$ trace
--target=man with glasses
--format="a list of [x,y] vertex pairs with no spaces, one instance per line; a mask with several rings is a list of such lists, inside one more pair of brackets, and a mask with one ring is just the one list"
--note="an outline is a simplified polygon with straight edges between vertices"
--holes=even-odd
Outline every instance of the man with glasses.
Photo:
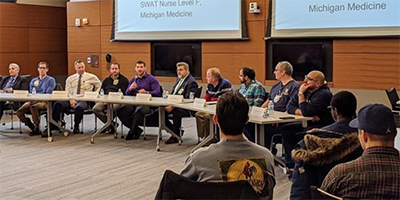
[[[184,98],[188,98],[191,92],[195,93],[198,89],[198,85],[195,79],[190,73],[188,64],[184,62],[178,62],[176,65],[176,69],[178,78],[173,88],[171,93],[174,95],[183,95]],[[179,131],[181,127],[182,119],[183,117],[187,117],[191,116],[191,112],[187,110],[178,108],[174,108],[173,106],[166,106],[165,109],[166,113],[173,113],[173,125],[166,116],[166,126],[170,129],[176,134],[179,135]],[[165,143],[167,144],[178,143],[178,139],[172,135]]]
[[[292,78],[293,66],[289,62],[285,61],[281,61],[276,65],[274,73],[275,77],[279,82],[273,85],[267,98],[267,99],[261,107],[266,108],[270,102],[273,102],[275,111],[286,112],[286,107],[290,100],[297,95],[300,85],[297,81]],[[272,136],[275,134],[279,134],[280,132],[279,128],[277,123],[272,125],[265,125],[265,143],[266,147],[270,146]]]
[[[47,109],[47,103],[45,102],[29,101],[24,104],[17,110],[16,114],[21,121],[23,123],[30,128],[32,132],[28,135],[32,136],[41,134],[40,127],[40,111]],[[56,80],[52,77],[47,75],[49,68],[49,64],[46,62],[39,62],[37,69],[38,70],[39,76],[32,79],[30,83],[29,88],[30,93],[32,93],[32,90],[35,89],[37,94],[51,94],[53,90],[54,90],[56,86]],[[30,119],[24,115],[30,111],[32,115],[33,124]]]
[[[328,107],[332,98],[332,94],[328,86],[323,73],[319,71],[315,70],[305,76],[304,83],[300,85],[298,95],[290,100],[287,106],[287,112],[290,114],[302,115],[308,117],[313,117],[312,122],[308,122],[308,127],[306,129],[322,127],[333,123],[334,122]],[[304,129],[301,122],[294,122],[283,125],[281,130],[282,132],[282,136],[285,152],[285,160],[288,168],[294,168],[294,163],[291,156],[291,152],[298,141],[299,142],[304,136],[296,133],[302,132]]]
[[[20,69],[19,65],[15,63],[11,63],[10,65],[9,63],[9,76],[3,77],[3,78],[0,83],[0,93],[13,93],[14,90],[28,90],[29,86],[28,84],[28,80],[26,78],[19,76],[19,73]],[[7,106],[6,102],[0,101],[0,119],[2,118],[3,112],[5,108]],[[13,103],[13,105],[12,106],[14,110],[18,109],[20,105],[19,103]],[[12,104],[7,104],[10,105]]]

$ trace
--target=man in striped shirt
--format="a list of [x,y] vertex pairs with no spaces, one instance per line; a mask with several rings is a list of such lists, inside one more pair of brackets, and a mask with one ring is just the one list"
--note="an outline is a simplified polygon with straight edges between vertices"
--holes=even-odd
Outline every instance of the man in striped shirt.
[[362,156],[355,160],[338,165],[331,170],[325,178],[320,188],[339,197],[353,199],[400,199],[400,162],[399,151],[394,148],[394,143],[397,132],[393,114],[389,108],[381,104],[369,104],[360,109],[357,119],[352,120],[349,125],[354,128],[358,128],[358,137],[361,145],[364,150]]

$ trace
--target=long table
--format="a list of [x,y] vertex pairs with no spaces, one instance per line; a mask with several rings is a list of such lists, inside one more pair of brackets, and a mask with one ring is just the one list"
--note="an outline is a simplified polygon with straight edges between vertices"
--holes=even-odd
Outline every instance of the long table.
[[[274,111],[274,118],[266,118],[254,116],[250,115],[249,122],[255,123],[255,134],[256,132],[255,142],[265,147],[265,143],[264,136],[265,138],[264,130],[264,126],[267,124],[285,123],[290,122],[295,122],[300,121],[303,123],[303,127],[307,127],[307,121],[313,119],[310,117],[306,117],[297,115],[293,115],[283,112]],[[205,107],[199,107],[192,103],[183,103],[174,105],[176,107],[194,111],[198,111],[207,113],[213,115],[215,114],[216,105],[208,105]],[[196,150],[211,141],[215,137],[213,129],[214,125],[211,119],[210,128],[210,135],[194,148],[193,147],[192,152]],[[280,117],[292,117],[292,119],[280,119]],[[258,129],[258,125],[260,125],[260,129]]]

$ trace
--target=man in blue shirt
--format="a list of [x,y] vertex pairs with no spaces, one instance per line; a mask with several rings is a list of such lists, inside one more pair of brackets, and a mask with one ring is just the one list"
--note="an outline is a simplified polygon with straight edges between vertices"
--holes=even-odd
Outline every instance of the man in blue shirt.
[[[41,134],[40,127],[40,110],[47,110],[47,103],[43,102],[29,101],[24,104],[17,110],[16,114],[21,121],[33,131],[28,135],[32,136]],[[56,85],[55,79],[52,77],[47,75],[49,68],[49,64],[46,62],[40,62],[38,65],[39,76],[32,79],[29,86],[29,90],[32,94],[32,90],[35,89],[37,94],[51,94],[54,89]],[[24,115],[30,111],[32,115],[33,124],[30,119]]]
[[[153,76],[147,73],[146,63],[142,61],[137,61],[135,68],[137,75],[130,80],[129,86],[126,90],[125,94],[128,95],[135,96],[139,93],[146,94],[150,94],[154,97],[161,97],[160,85],[158,80]],[[130,128],[129,132],[125,139],[126,140],[138,139],[143,131],[138,125],[143,123],[144,117],[147,114],[151,112],[150,107],[148,106],[142,106],[128,105],[126,104],[121,106],[117,112],[117,116],[126,127]]]

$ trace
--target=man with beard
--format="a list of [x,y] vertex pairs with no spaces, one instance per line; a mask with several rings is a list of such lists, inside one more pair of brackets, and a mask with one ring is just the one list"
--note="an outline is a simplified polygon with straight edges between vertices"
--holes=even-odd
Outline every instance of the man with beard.
[[[158,80],[152,75],[147,73],[146,63],[142,61],[137,61],[135,66],[136,76],[131,79],[129,83],[129,86],[126,90],[125,94],[128,95],[135,96],[140,93],[143,94],[150,94],[154,97],[161,97],[160,85]],[[150,107],[148,106],[142,106],[128,105],[126,104],[121,106],[117,113],[118,117],[125,126],[130,128],[129,132],[125,139],[126,140],[138,139],[143,131],[139,126],[143,121],[145,115],[151,112]]]

